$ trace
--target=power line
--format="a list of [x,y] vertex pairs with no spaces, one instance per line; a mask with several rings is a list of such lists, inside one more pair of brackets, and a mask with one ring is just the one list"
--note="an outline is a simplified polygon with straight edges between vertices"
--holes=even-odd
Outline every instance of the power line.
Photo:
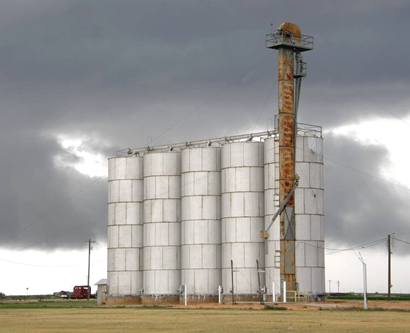
[[[320,163],[324,165],[324,166],[327,164],[331,164],[347,169],[356,173],[370,177],[375,180],[381,183],[387,183],[399,186],[404,190],[409,192],[410,194],[410,188],[408,188],[405,184],[395,181],[389,180],[383,177],[381,174],[373,172],[369,172],[369,170],[365,170],[341,163],[333,159],[328,158],[330,153],[326,153],[326,158],[323,158],[323,162]],[[303,151],[303,148],[297,147],[296,148],[297,151]],[[276,149],[274,147],[270,149],[273,151]],[[366,180],[366,177],[361,179]],[[331,157],[333,155],[331,154],[330,154]]]
[[373,241],[360,244],[353,246],[349,248],[341,249],[329,249],[327,250],[335,251],[337,252],[329,253],[330,255],[335,254],[340,252],[351,251],[355,251],[353,250],[368,248],[377,245],[382,242],[386,240],[386,237],[383,237],[385,238],[375,240]]
[[323,246],[313,244],[308,241],[302,241],[298,240],[299,243],[303,243],[309,246],[322,249],[329,251],[336,251],[332,253],[326,253],[329,255],[337,254],[337,253],[349,251],[354,251],[358,249],[362,249],[370,247],[377,245],[383,241],[384,241],[388,238],[386,237],[379,239],[368,242],[358,244],[348,248],[331,248]]
[[[402,190],[404,190],[410,193],[410,188],[408,188],[405,184],[395,181],[389,180],[385,178],[381,175],[376,173],[371,173],[367,171],[362,170],[343,164],[340,163],[328,158],[326,158],[325,160],[324,158],[324,163],[329,163],[343,168],[348,169],[356,173],[357,173],[368,176],[381,183],[385,183],[394,184],[392,185],[400,186]],[[366,178],[362,178],[362,180],[366,181],[367,179]]]
[[410,242],[408,241],[403,240],[395,237],[392,237],[392,239],[399,241],[406,244],[410,245]]
[[387,238],[381,238],[383,239],[379,239],[367,242],[361,243],[358,244],[348,248],[326,248],[327,250],[336,251],[348,251],[360,248],[363,248],[371,246],[385,240]]

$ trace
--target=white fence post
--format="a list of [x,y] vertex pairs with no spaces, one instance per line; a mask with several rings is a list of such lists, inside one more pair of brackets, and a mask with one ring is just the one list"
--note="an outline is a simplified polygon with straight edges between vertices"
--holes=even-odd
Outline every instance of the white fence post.
[[272,303],[276,303],[276,296],[275,283],[276,282],[272,281]]
[[184,305],[187,306],[187,286],[185,283],[184,288]]
[[222,286],[219,285],[218,288],[218,304],[222,304]]

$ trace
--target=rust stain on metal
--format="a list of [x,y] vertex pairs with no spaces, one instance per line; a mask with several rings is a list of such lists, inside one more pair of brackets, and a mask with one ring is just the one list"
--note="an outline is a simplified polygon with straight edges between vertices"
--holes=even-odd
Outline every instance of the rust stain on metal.
[[280,25],[279,30],[292,34],[293,37],[297,39],[300,39],[302,34],[301,30],[299,26],[293,23],[289,22],[285,22]]
[[279,143],[279,201],[281,209],[277,214],[280,214],[280,266],[281,280],[286,282],[288,290],[297,291],[295,257],[295,196],[294,188],[298,181],[295,173],[296,137],[296,115],[300,89],[301,78],[305,76],[304,63],[301,56],[301,52],[309,51],[313,49],[313,37],[302,34],[301,29],[295,24],[289,22],[285,22],[280,25],[279,29],[268,35],[266,40],[268,48],[278,50],[279,54],[278,63],[279,117],[278,121]]
[[[278,70],[279,92],[279,200],[281,205],[295,184],[295,158],[296,124],[295,104],[294,73],[294,53],[292,49],[288,48],[279,48]],[[288,290],[297,290],[296,279],[295,250],[295,220],[294,216],[295,202],[293,193],[285,210],[280,217],[280,240],[281,262],[280,266],[281,280],[286,281]],[[278,28],[291,37],[300,39],[301,32],[299,27],[291,23],[284,23]]]

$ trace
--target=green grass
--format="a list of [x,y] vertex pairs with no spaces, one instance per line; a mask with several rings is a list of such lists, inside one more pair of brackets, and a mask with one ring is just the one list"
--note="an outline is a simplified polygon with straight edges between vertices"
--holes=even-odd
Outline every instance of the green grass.
[[182,332],[193,333],[235,333],[256,332],[261,333],[290,332],[297,333],[302,332],[329,333],[360,333],[409,332],[410,322],[410,316],[406,313],[397,312],[331,311],[295,311],[235,310],[227,309],[223,310],[213,309],[208,310],[190,309],[159,309],[135,308],[99,308],[43,309],[0,309],[0,332],[32,332],[36,333],[57,332],[89,333],[98,332],[157,332],[178,333]]
[[[378,300],[389,301],[387,300],[396,301],[409,301],[410,299],[410,295],[408,294],[393,294],[389,300],[387,296],[388,295],[380,294],[368,294],[367,296],[368,300]],[[352,294],[346,294],[336,295],[334,294],[325,298],[328,300],[360,300],[364,299],[362,294],[350,293]]]
[[67,309],[72,308],[91,308],[98,307],[95,300],[44,300],[28,300],[24,301],[0,302],[0,309],[58,309],[65,308]]

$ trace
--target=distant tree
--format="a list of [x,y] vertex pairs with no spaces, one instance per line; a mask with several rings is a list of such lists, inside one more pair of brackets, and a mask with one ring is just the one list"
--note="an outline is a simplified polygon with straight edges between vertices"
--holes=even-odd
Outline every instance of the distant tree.
[[0,292],[0,299],[5,298],[6,297],[5,293]]

